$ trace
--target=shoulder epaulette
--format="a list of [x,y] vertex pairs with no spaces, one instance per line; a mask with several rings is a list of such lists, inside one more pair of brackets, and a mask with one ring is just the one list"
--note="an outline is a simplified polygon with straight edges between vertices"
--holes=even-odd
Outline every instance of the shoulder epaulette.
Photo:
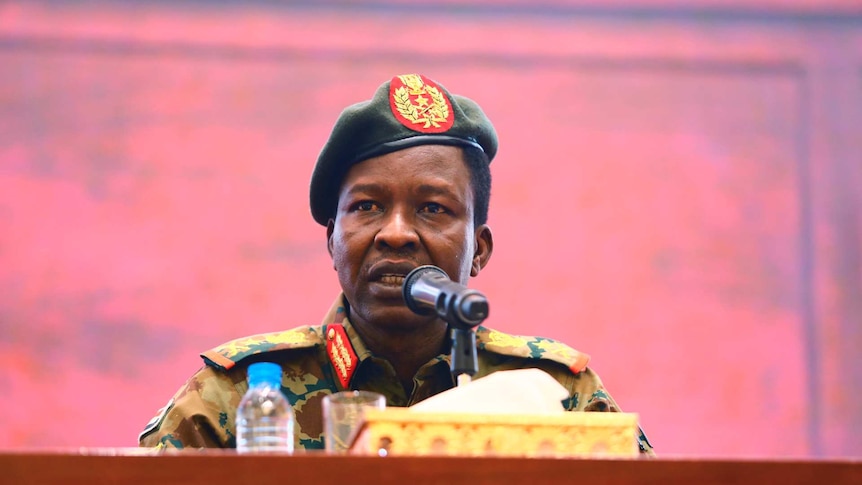
[[308,348],[323,344],[324,340],[320,334],[320,327],[304,326],[285,331],[254,335],[234,340],[202,353],[201,356],[208,365],[224,370],[232,368],[235,364],[252,355],[275,351],[291,349]]
[[579,373],[586,367],[590,359],[589,355],[578,351],[560,342],[548,338],[511,335],[480,326],[476,330],[477,345],[481,349],[499,354],[517,357],[535,359],[546,359],[565,365],[574,373]]

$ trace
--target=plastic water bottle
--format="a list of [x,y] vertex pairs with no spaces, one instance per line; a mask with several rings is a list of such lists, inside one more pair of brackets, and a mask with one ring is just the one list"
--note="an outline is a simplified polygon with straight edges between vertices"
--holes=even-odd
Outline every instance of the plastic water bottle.
[[294,413],[287,399],[281,391],[282,369],[277,363],[260,362],[249,365],[247,373],[249,385],[249,389],[243,397],[238,408],[236,417],[237,449],[238,453],[292,453],[294,448]]

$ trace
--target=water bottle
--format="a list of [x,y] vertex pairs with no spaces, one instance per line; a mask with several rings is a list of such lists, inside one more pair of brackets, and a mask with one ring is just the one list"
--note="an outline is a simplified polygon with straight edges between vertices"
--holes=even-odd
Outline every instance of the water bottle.
[[249,365],[247,372],[249,388],[241,400],[236,417],[237,453],[292,453],[294,448],[294,413],[287,399],[281,391],[282,369],[277,363],[260,362]]

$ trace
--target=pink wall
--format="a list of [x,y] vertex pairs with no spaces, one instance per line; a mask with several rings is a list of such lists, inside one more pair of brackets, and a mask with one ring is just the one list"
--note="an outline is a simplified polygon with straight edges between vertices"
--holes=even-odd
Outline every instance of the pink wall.
[[0,359],[0,380],[0,447],[135,446],[138,431],[200,363],[197,353],[236,336],[317,323],[339,289],[324,246],[324,232],[308,215],[307,188],[313,162],[342,106],[366,98],[391,75],[419,71],[480,102],[500,131],[490,222],[497,245],[489,268],[473,282],[492,302],[490,326],[510,332],[556,337],[593,356],[592,364],[625,410],[636,411],[659,453],[694,456],[862,456],[862,360],[862,260],[862,11],[856,2],[726,2],[618,1],[612,3],[484,1],[417,7],[405,2],[349,7],[352,1],[290,7],[257,1],[240,8],[202,2],[176,8],[168,2],[10,2],[0,4]]

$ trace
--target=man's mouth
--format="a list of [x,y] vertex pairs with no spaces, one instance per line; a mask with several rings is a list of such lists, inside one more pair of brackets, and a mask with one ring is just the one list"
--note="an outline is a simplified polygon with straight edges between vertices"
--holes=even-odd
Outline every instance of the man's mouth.
[[378,282],[388,285],[395,285],[400,286],[404,283],[405,275],[397,274],[384,274],[379,277]]
[[405,280],[407,274],[417,266],[416,262],[403,260],[401,261],[381,260],[369,268],[368,278],[368,282],[378,286],[380,290],[385,290],[387,293],[401,288]]

